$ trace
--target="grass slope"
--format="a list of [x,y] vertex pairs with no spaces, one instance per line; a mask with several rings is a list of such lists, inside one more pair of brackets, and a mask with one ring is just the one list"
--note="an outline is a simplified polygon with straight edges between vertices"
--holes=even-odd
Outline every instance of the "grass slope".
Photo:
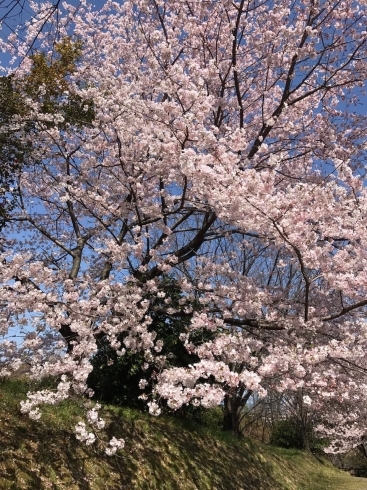
[[173,419],[151,417],[131,410],[110,408],[107,415],[111,424],[111,434],[123,436],[127,442],[125,448],[118,456],[106,457],[99,446],[86,448],[76,441],[70,429],[80,418],[80,409],[76,403],[66,402],[56,411],[46,410],[41,421],[35,423],[19,413],[19,401],[24,398],[27,387],[20,380],[0,381],[0,490],[18,489],[119,490],[197,490],[328,490],[358,490],[367,489],[367,479],[354,478],[330,465],[302,452],[262,446],[247,440],[238,440],[229,435],[218,434],[198,427],[190,427]]

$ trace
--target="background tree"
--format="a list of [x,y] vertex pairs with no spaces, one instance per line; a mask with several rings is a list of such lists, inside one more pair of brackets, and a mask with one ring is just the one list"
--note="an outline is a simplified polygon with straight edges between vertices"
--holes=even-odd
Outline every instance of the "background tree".
[[22,97],[14,89],[12,82],[12,77],[1,77],[0,80],[0,197],[1,201],[0,206],[0,228],[2,228],[9,217],[9,214],[14,207],[16,198],[13,190],[17,185],[17,177],[24,161],[31,160],[31,145],[26,143],[19,137],[17,124],[14,120],[14,116],[26,116],[27,108]]
[[[2,228],[11,217],[11,212],[16,205],[18,194],[17,190],[20,173],[24,167],[30,167],[36,164],[42,157],[37,154],[37,140],[38,120],[40,116],[36,116],[29,101],[37,105],[41,115],[47,115],[47,123],[50,128],[57,126],[61,129],[71,124],[81,127],[92,123],[93,117],[93,101],[82,101],[79,96],[72,97],[65,103],[65,93],[68,89],[69,85],[68,77],[75,71],[77,62],[81,55],[81,41],[72,42],[71,38],[64,38],[60,43],[56,43],[52,56],[39,51],[29,57],[32,64],[29,74],[20,80],[13,75],[6,76],[0,78],[0,181],[1,187],[0,194],[2,202],[0,206],[0,228]],[[50,116],[58,114],[56,120]]]
[[[0,81],[0,222],[0,229],[5,225],[9,218],[9,214],[14,207],[17,197],[13,190],[17,185],[17,180],[22,166],[25,162],[29,164],[34,163],[30,150],[30,142],[21,142],[18,133],[19,122],[23,121],[30,131],[30,124],[25,117],[28,112],[26,104],[17,88],[13,86],[14,80],[12,76],[1,76]],[[23,38],[28,26],[33,26],[33,33],[27,40],[26,50],[20,56],[31,55],[37,48],[38,42],[49,29],[51,23],[54,29],[58,30],[58,20],[52,16],[61,10],[59,0],[53,4],[41,5],[35,3],[0,0],[1,48],[5,59],[10,53],[14,42]],[[33,67],[33,78],[36,83],[37,76],[42,86],[47,81],[42,79],[39,68]],[[54,43],[61,49],[56,37]],[[34,100],[36,94],[28,93]],[[70,53],[66,55],[71,61]],[[35,57],[43,56],[38,53]],[[56,80],[59,75],[53,76]],[[38,86],[33,86],[38,90]],[[63,56],[65,60],[65,51]]]

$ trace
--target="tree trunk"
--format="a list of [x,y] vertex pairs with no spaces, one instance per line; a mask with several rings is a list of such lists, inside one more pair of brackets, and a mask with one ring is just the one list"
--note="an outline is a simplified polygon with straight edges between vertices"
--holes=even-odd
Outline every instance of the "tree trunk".
[[231,394],[226,395],[224,399],[224,409],[222,429],[225,431],[230,431],[237,436],[241,436],[242,434],[241,427],[242,411],[246,405],[247,402],[252,393],[251,391],[247,391],[244,396],[244,390],[243,388],[231,395]]

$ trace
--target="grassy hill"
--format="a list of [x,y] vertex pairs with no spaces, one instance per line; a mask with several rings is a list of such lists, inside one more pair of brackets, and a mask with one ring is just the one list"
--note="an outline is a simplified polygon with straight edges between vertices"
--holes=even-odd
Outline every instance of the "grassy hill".
[[0,381],[0,489],[100,490],[104,489],[119,490],[152,489],[163,490],[299,490],[358,490],[367,489],[367,479],[355,478],[336,469],[326,461],[296,450],[286,450],[257,444],[248,440],[238,440],[228,435],[198,427],[169,418],[155,418],[127,409],[109,408],[105,414],[111,423],[111,433],[125,438],[126,445],[119,455],[111,457],[105,456],[99,445],[87,448],[77,441],[69,428],[80,419],[80,409],[75,402],[64,403],[56,412],[47,409],[41,421],[35,422],[19,413],[19,403],[27,390],[26,385],[18,380]]

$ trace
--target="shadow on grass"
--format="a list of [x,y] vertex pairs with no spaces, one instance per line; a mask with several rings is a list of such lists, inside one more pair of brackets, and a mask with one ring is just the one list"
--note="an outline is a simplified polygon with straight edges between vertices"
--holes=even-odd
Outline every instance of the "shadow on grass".
[[221,434],[213,434],[193,424],[166,418],[155,418],[132,410],[113,407],[107,408],[104,416],[109,423],[106,438],[114,436],[124,438],[126,442],[124,450],[114,457],[105,456],[101,442],[88,448],[77,441],[71,429],[81,418],[81,410],[76,403],[66,402],[57,409],[46,410],[41,421],[35,422],[19,413],[19,403],[24,397],[27,390],[20,384],[7,385],[0,382],[0,490],[26,490],[51,489],[108,490],[228,490],[288,490],[302,488],[316,488],[316,486],[299,486],[294,483],[298,465],[306,473],[318,465],[317,461],[300,453],[274,449],[263,449],[254,443]]
[[87,448],[77,441],[71,431],[64,429],[56,416],[49,420],[35,422],[20,414],[14,402],[10,411],[1,406],[0,439],[0,489],[63,489],[98,490],[102,489],[121,490],[143,489],[152,490],[226,489],[230,480],[232,488],[247,490],[275,489],[280,488],[277,481],[271,475],[271,469],[261,458],[254,456],[244,443],[229,445],[210,436],[199,435],[165,420],[148,418],[144,414],[132,416],[131,411],[125,418],[123,410],[113,411],[109,416],[111,424],[109,430],[112,435],[124,437],[126,441],[125,449],[116,457],[107,457],[100,448]]

